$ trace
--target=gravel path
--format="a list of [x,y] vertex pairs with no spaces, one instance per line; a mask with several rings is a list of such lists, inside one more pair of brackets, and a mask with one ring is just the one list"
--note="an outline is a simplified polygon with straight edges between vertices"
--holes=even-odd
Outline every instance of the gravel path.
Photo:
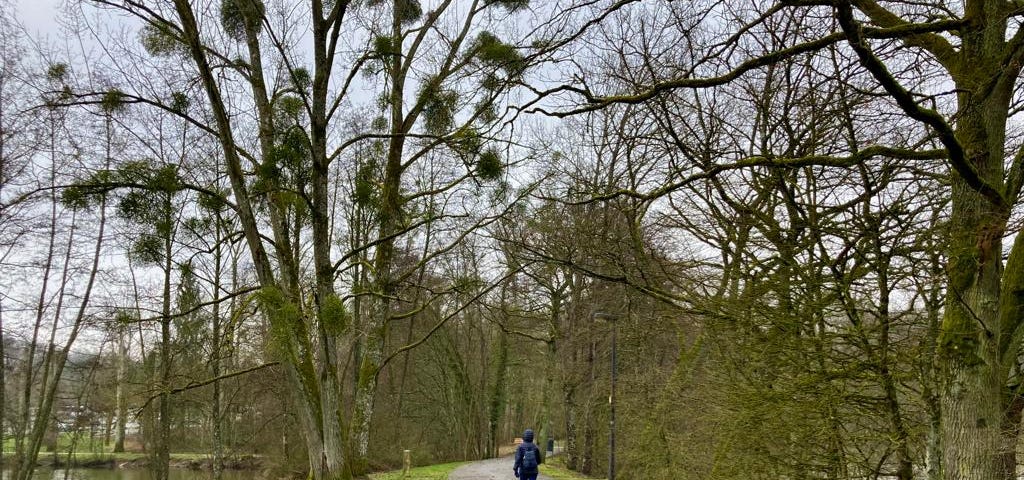
[[[492,459],[475,462],[458,468],[449,475],[449,480],[515,480],[512,470],[513,460],[510,456],[501,458]],[[537,480],[551,480],[551,477],[540,475]]]

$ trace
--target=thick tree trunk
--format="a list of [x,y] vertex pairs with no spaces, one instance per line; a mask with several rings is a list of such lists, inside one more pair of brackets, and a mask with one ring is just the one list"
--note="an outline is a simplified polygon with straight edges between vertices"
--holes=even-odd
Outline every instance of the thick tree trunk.
[[[1005,471],[1004,456],[1007,445],[1015,445],[1016,438],[1006,439],[1002,430],[1005,409],[1004,392],[1008,370],[999,350],[999,342],[1004,341],[1000,313],[1003,269],[1002,260],[1002,238],[1009,214],[969,185],[961,175],[954,171],[952,179],[947,298],[939,343],[939,362],[943,383],[941,388],[943,471],[947,479],[995,480],[1014,475],[1013,471]],[[998,88],[981,102],[970,93],[960,93],[961,118],[958,123],[957,136],[973,168],[986,183],[1002,190],[1003,180],[1003,151],[1008,95]],[[975,53],[982,60],[992,32],[984,31],[965,36],[964,54]],[[963,77],[956,84],[967,92],[987,88],[988,68],[980,61],[977,72],[987,78]],[[1000,38],[996,43],[1001,45],[1002,31],[993,26]]]

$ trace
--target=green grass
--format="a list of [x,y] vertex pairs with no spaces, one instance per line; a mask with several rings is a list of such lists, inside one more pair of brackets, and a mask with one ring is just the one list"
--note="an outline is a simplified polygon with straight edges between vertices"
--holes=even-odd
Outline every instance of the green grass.
[[372,474],[368,476],[372,480],[447,480],[449,474],[458,467],[466,464],[468,462],[459,462],[412,468],[408,475],[403,475],[401,470]]
[[562,457],[554,457],[544,464],[540,465],[540,473],[548,476],[556,480],[594,480],[593,477],[587,477],[577,472],[571,471],[565,467]]

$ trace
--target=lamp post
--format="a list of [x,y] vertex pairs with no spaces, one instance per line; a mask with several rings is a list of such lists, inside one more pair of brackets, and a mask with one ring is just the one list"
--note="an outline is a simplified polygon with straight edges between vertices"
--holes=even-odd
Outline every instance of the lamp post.
[[611,376],[609,401],[610,405],[610,416],[609,425],[610,429],[609,438],[609,457],[608,461],[609,465],[609,480],[615,480],[615,444],[616,420],[615,413],[616,401],[615,403],[617,368],[617,324],[618,316],[613,314],[601,312],[596,312],[592,315],[595,320],[602,319],[609,321],[612,325],[611,350]]

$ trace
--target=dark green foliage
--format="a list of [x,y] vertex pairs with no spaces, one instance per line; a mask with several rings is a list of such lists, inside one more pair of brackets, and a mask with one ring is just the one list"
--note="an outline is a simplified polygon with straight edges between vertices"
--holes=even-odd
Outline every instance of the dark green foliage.
[[185,113],[187,110],[190,102],[187,96],[182,92],[174,92],[171,97],[171,102],[170,106],[171,110],[180,113]]
[[68,75],[68,66],[64,63],[56,63],[50,65],[47,69],[45,75],[51,87],[55,90],[59,90],[59,93],[53,94],[43,94],[43,100],[46,106],[55,107],[62,101],[69,99],[74,95],[70,88],[65,82]]
[[63,63],[54,63],[49,66],[46,74],[49,81],[57,83],[65,81],[68,73],[68,68],[67,64]]
[[159,57],[165,57],[183,54],[187,51],[185,46],[174,33],[170,27],[162,24],[159,26],[148,24],[140,31],[140,41],[147,52],[151,55]]
[[186,365],[201,365],[204,360],[203,355],[204,341],[210,334],[206,324],[207,319],[203,313],[203,309],[196,309],[202,303],[202,294],[197,277],[190,261],[180,264],[180,279],[177,295],[177,315],[173,317],[175,337],[173,341],[177,351],[176,362],[180,362]]
[[62,191],[61,202],[66,206],[73,209],[88,209],[99,205],[107,193],[112,189],[109,184],[117,179],[116,173],[108,170],[101,170],[94,173],[87,179],[73,184],[67,187]]
[[278,125],[281,130],[275,135],[273,148],[256,169],[257,180],[254,184],[254,190],[258,192],[274,192],[277,199],[304,210],[306,205],[300,194],[305,191],[311,177],[311,162],[309,141],[304,129],[296,123],[296,118],[285,117],[278,120]]
[[166,165],[154,170],[147,183],[150,189],[167,193],[174,193],[182,189],[176,166],[172,165]]
[[485,31],[479,33],[472,47],[471,55],[483,64],[490,67],[503,69],[511,77],[518,77],[526,69],[524,59],[514,46],[503,42],[492,33]]
[[125,162],[115,170],[101,170],[65,188],[62,194],[62,201],[71,208],[87,208],[98,204],[102,196],[118,189],[126,189],[130,190],[120,199],[118,208],[126,219],[143,223],[153,223],[155,215],[159,215],[159,209],[154,207],[158,194],[172,195],[183,189],[175,164],[155,167],[148,160]]
[[452,289],[457,292],[465,294],[476,294],[482,288],[486,287],[487,283],[481,277],[474,275],[468,275],[466,276],[460,276],[454,279],[453,282]]
[[379,187],[377,172],[376,171],[377,167],[371,162],[366,162],[359,165],[356,175],[353,192],[353,201],[360,206],[367,207],[375,204],[377,200]]
[[320,310],[320,320],[325,331],[329,334],[334,335],[341,334],[347,325],[348,319],[348,314],[343,302],[337,295],[332,294],[323,300]]
[[270,349],[286,356],[293,356],[297,353],[294,349],[294,342],[292,342],[296,327],[301,320],[301,313],[294,303],[287,298],[282,290],[276,287],[263,287],[257,295],[261,306],[267,316],[270,326],[270,332],[269,345]]
[[74,209],[85,209],[91,206],[94,197],[89,195],[88,190],[78,186],[72,186],[64,189],[61,195],[61,203],[67,207]]
[[294,123],[294,119],[299,116],[300,116],[304,108],[304,103],[302,99],[294,95],[286,95],[277,100],[276,105],[279,114],[293,121],[286,123]]
[[382,116],[377,116],[371,123],[370,128],[375,131],[385,131],[388,127],[389,123],[386,117]]
[[263,162],[259,163],[255,169],[256,179],[253,186],[253,190],[259,192],[266,192],[271,190],[272,186],[280,181],[282,173],[276,162],[277,156],[272,154],[264,158]]
[[296,89],[300,91],[305,91],[309,89],[312,83],[310,71],[305,68],[299,67],[291,71],[292,81]]
[[177,167],[173,165],[155,166],[149,161],[127,162],[115,171],[101,171],[65,190],[64,197],[68,203],[80,207],[94,204],[107,194],[118,189],[126,190],[118,200],[116,208],[119,216],[130,223],[142,228],[130,249],[130,255],[144,263],[157,264],[164,262],[164,239],[173,233],[173,214],[171,197],[182,188],[177,172]]
[[226,33],[233,39],[238,40],[245,38],[247,30],[258,31],[265,12],[265,7],[262,1],[258,0],[222,0],[220,9],[221,23]]
[[298,127],[291,127],[282,134],[278,136],[278,142],[273,152],[275,158],[275,162],[280,166],[289,170],[296,184],[301,185],[308,182],[308,178],[309,170],[306,166],[309,155],[309,145],[304,131]]
[[[414,22],[422,16],[423,12],[422,6],[419,0],[394,0],[394,8],[400,23],[406,25]],[[369,7],[378,7],[390,2],[383,0],[367,0],[366,5]]]
[[451,137],[448,145],[459,154],[464,157],[470,157],[479,153],[483,144],[483,139],[479,132],[474,128],[466,126],[457,130]]
[[496,149],[490,148],[481,153],[476,162],[476,173],[479,178],[488,181],[498,180],[504,171],[504,165],[499,153]]
[[120,90],[115,88],[106,92],[103,96],[101,102],[101,108],[105,114],[112,114],[124,111],[126,109],[125,94]]
[[500,90],[505,83],[503,79],[493,73],[489,72],[486,73],[481,81],[481,87],[489,91],[496,91]]
[[495,5],[500,6],[504,8],[510,12],[514,12],[525,8],[529,6],[530,0],[488,0],[487,3],[489,5]]
[[453,90],[443,88],[433,78],[424,83],[419,96],[424,105],[423,111],[424,127],[429,134],[442,135],[451,131],[454,121],[454,117],[459,99],[458,93]]
[[399,53],[399,48],[398,46],[392,37],[384,35],[379,35],[373,38],[373,50],[375,55],[383,59],[388,58]]
[[122,328],[136,322],[138,319],[137,315],[134,314],[128,310],[118,309],[115,314],[114,319],[115,324]]
[[138,261],[144,264],[161,264],[164,257],[164,242],[159,236],[150,234],[141,234],[132,244],[129,254]]
[[219,192],[218,195],[212,195],[204,194],[199,196],[197,201],[200,209],[210,213],[224,212],[228,209],[227,197],[229,193],[227,189],[218,189],[215,187],[210,188]]
[[498,117],[495,105],[491,101],[484,100],[476,105],[476,112],[477,110],[476,118],[481,122],[486,124],[494,122]]
[[395,0],[396,14],[401,24],[406,25],[416,22],[423,15],[423,10],[419,0]]

